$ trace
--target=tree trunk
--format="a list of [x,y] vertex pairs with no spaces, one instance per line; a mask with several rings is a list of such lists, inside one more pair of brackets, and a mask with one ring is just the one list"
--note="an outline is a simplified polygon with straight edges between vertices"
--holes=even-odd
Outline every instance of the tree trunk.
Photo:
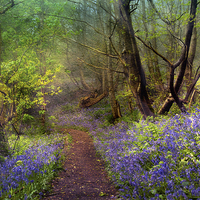
[[86,83],[83,71],[80,67],[80,75],[81,83],[84,89],[88,91],[92,91],[93,89]]
[[113,73],[109,68],[107,74],[108,78],[109,92],[110,106],[111,104],[112,114],[114,119],[120,118],[121,116],[120,106],[117,100],[116,100],[114,87],[113,80]]
[[[188,61],[188,54],[190,46],[191,39],[194,25],[195,18],[196,16],[197,0],[193,0],[191,1],[190,14],[190,18],[187,25],[187,28],[185,40],[186,51],[185,58],[181,64],[179,73],[175,84],[174,89],[175,93],[179,94],[179,90],[182,84],[186,69],[186,68]],[[159,114],[164,114],[168,112],[173,104],[174,100],[174,99],[171,98],[171,95],[169,95],[169,96],[164,103],[159,111]],[[184,51],[182,54],[185,53]]]
[[[162,77],[159,66],[158,60],[158,56],[154,54],[153,56],[154,68],[155,73],[154,73],[155,75],[153,76],[157,77],[155,79],[155,86],[157,86],[160,91],[164,91],[164,87],[162,79]],[[157,40],[155,36],[153,39],[152,45],[153,43],[153,48],[157,50]],[[153,34],[156,34],[155,28],[153,24]],[[154,25],[154,22],[153,23]]]
[[[113,79],[113,71],[111,71],[112,67],[112,61],[111,57],[108,57],[108,67],[107,74],[109,90],[109,95],[110,103],[112,111],[112,113],[114,120],[121,117],[120,105],[119,104],[117,100],[116,101],[115,90]],[[109,15],[109,20],[108,18],[109,22],[108,31],[109,35],[111,35],[112,24],[111,23],[111,15]],[[112,55],[112,50],[111,43],[109,40],[108,49],[108,54]],[[111,11],[111,5],[110,3],[109,8]]]
[[[7,116],[6,116],[7,112],[7,106],[5,102],[4,101],[3,99],[2,103],[0,119],[0,162],[2,161],[1,157],[5,157],[10,155],[10,148],[7,138],[5,131],[4,133],[4,128],[6,120],[5,121],[6,117],[8,118],[6,119],[10,121],[12,118],[11,116],[10,118]],[[7,97],[3,97],[3,96],[2,94],[1,98],[5,99]],[[11,113],[12,115],[12,112]]]
[[193,63],[195,56],[196,52],[197,40],[197,31],[196,27],[194,27],[191,40],[191,43],[188,55],[188,62],[186,66],[185,79],[186,77],[186,85],[188,89],[190,82],[191,84],[192,76],[192,69]]
[[150,103],[146,89],[146,81],[145,74],[142,67],[139,53],[135,37],[130,14],[130,1],[128,0],[119,0],[119,8],[121,16],[120,21],[121,19],[121,27],[123,27],[124,36],[125,44],[125,48],[122,56],[125,64],[124,65],[124,70],[127,81],[130,87],[130,89],[133,95],[136,100],[136,103],[138,107],[144,118],[148,116],[154,116],[153,110]]
[[9,152],[10,147],[9,149],[9,144],[6,136],[4,132],[3,126],[1,124],[0,126],[0,162],[2,161],[2,157],[6,157],[6,156],[10,155],[10,150]]
[[2,57],[2,43],[3,45],[2,39],[2,35],[1,22],[0,23],[0,77],[1,75],[1,71]]
[[[145,50],[147,57],[147,64],[150,75],[151,81],[152,79],[155,83],[155,81],[156,80],[154,70],[152,57],[151,52],[151,50],[147,48],[145,48]],[[142,19],[144,27],[146,38],[147,40],[149,31],[148,29],[148,26],[146,20],[147,20],[146,17],[146,9],[145,0],[140,1],[142,2],[142,12],[143,16]]]
[[[0,96],[2,99],[1,111],[0,116],[1,114],[0,118],[0,163],[3,159],[1,157],[4,157],[9,155],[10,154],[9,149],[10,149],[8,141],[6,136],[4,132],[3,124],[5,120],[5,115],[4,117],[5,113],[4,111],[5,107],[4,102],[4,97],[5,96],[1,95]],[[0,77],[1,75],[1,71],[2,55],[2,38],[1,23],[0,26]]]

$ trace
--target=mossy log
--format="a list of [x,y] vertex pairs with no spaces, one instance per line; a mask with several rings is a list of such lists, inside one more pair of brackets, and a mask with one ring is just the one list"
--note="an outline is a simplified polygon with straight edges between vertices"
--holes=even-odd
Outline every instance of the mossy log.
[[107,92],[104,93],[98,96],[98,94],[96,93],[92,93],[91,95],[84,97],[80,98],[79,107],[82,108],[87,108],[92,106],[93,105],[94,105],[100,101],[107,96]]

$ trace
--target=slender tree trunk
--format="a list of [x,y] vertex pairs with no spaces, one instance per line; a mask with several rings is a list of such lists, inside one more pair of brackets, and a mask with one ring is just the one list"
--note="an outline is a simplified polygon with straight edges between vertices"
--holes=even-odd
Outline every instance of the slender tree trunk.
[[3,45],[2,40],[2,33],[1,24],[1,20],[0,23],[0,78],[1,76],[1,71],[2,57],[2,43]]
[[[158,61],[158,56],[154,54],[153,57],[154,67],[155,65],[154,69],[155,73],[154,73],[155,75],[153,76],[157,77],[155,79],[155,83],[157,87],[158,85],[158,89],[161,91],[164,91],[164,87],[162,79],[162,77],[159,66]],[[154,37],[152,42],[153,46],[153,48],[157,50],[157,41],[156,37]],[[155,27],[153,24],[153,33],[156,34]],[[153,19],[153,23],[154,25],[154,21]]]
[[[109,92],[109,96],[112,112],[114,120],[121,117],[120,105],[119,104],[117,100],[116,101],[115,90],[113,78],[113,71],[111,70],[112,68],[112,58],[110,57],[108,57],[108,67],[107,74],[108,80]],[[108,19],[109,23],[108,30],[109,35],[111,35],[112,24],[111,23],[111,16],[110,14]],[[112,55],[112,50],[111,43],[109,40],[108,49],[108,54]],[[109,4],[109,10],[111,10],[111,4]]]
[[[9,149],[10,149],[8,141],[4,131],[4,124],[3,126],[5,119],[5,114],[4,110],[6,105],[4,104],[4,100],[2,100],[2,104],[0,109],[1,109],[2,113],[1,111],[0,122],[0,163],[2,160],[1,156],[4,157],[9,155],[10,154]],[[0,24],[0,78],[1,76],[1,72],[2,56],[2,36],[1,21]],[[1,98],[4,99],[4,97],[5,96],[1,95]],[[0,82],[2,82],[1,79]]]
[[[111,106],[113,117],[115,119],[120,118],[121,116],[120,106],[117,100],[116,99],[115,94],[115,90],[113,80],[113,71],[111,71],[112,65],[112,61],[110,57],[108,59],[108,70],[107,75],[108,79],[109,93],[110,104]],[[111,52],[111,46],[109,43],[109,55]]]
[[2,160],[1,156],[4,157],[8,156],[9,154],[10,156],[10,151],[9,151],[10,149],[8,141],[6,136],[4,132],[4,129],[2,125],[0,125],[0,163]]
[[192,35],[191,43],[188,56],[188,62],[186,66],[185,79],[186,77],[186,86],[188,87],[191,82],[192,78],[192,69],[193,63],[195,56],[196,52],[197,40],[197,31],[196,27],[194,27]]
[[85,90],[92,91],[92,87],[91,89],[90,86],[86,83],[83,71],[80,67],[80,75],[81,83],[82,85]]
[[[155,76],[153,62],[151,52],[151,50],[147,48],[145,48],[145,50],[147,57],[147,64],[150,75],[151,81],[152,79],[155,83],[156,78]],[[148,37],[148,32],[149,34],[148,26],[146,20],[146,7],[145,0],[140,1],[142,2],[142,10],[143,14],[142,12],[143,16],[142,19],[143,23],[146,36],[147,39]]]
[[[179,73],[173,90],[174,90],[175,93],[178,94],[182,84],[186,69],[186,68],[188,61],[188,54],[190,46],[191,40],[194,24],[195,18],[196,16],[197,0],[193,0],[191,1],[190,12],[190,18],[188,22],[187,27],[185,41],[186,51],[185,58],[181,64]],[[170,95],[166,100],[162,106],[159,112],[159,114],[164,114],[170,110],[171,106],[172,106],[174,101],[175,101],[173,97]],[[172,90],[172,85],[171,88]]]
[[106,93],[104,92],[108,91],[108,82],[106,70],[103,70],[102,73],[102,93]]
[[109,68],[107,74],[108,78],[109,92],[110,106],[111,104],[112,114],[114,119],[120,118],[121,116],[120,106],[117,100],[116,100],[114,87],[113,80],[113,73]]
[[[10,154],[10,148],[7,138],[7,136],[4,130],[6,119],[6,114],[9,115],[7,112],[7,106],[5,102],[6,101],[3,101],[1,106],[3,106],[0,109],[1,109],[0,122],[0,162],[2,161],[1,156],[4,157],[9,156]],[[4,98],[6,97],[1,97]]]

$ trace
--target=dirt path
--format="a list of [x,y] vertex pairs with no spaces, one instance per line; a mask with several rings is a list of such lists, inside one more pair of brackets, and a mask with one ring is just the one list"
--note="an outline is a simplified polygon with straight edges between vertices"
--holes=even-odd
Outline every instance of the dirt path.
[[104,166],[104,162],[97,157],[93,142],[89,135],[86,132],[74,130],[68,130],[68,132],[72,137],[73,141],[72,146],[69,151],[66,161],[64,164],[65,173],[64,171],[60,173],[58,178],[52,182],[53,189],[53,193],[44,199],[53,200],[73,200],[77,199],[84,200],[99,200],[103,199],[105,200],[116,199],[117,194],[117,190],[115,188],[109,180],[106,172]]

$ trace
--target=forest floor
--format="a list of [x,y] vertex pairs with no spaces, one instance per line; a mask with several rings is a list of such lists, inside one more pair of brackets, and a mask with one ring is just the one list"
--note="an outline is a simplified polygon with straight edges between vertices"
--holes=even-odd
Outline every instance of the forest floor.
[[107,173],[105,169],[105,164],[103,160],[97,154],[92,140],[88,133],[82,131],[74,130],[64,130],[71,135],[72,139],[72,143],[70,149],[64,151],[67,155],[63,168],[66,169],[59,173],[58,177],[52,181],[52,191],[43,199],[50,200],[94,200],[98,200],[105,199],[103,200],[117,199],[118,194],[117,190],[114,185],[109,178]]

